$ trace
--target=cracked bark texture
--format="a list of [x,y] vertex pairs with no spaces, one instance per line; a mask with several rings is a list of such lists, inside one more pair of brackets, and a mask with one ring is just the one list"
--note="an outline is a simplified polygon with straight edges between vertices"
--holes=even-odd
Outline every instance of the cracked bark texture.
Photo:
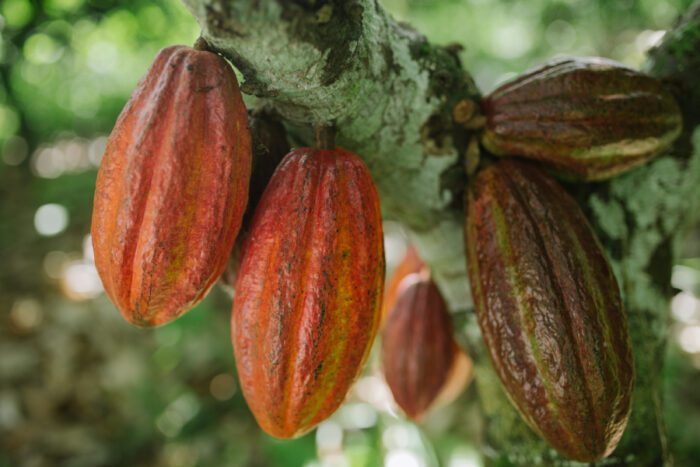
[[[389,18],[376,0],[237,0],[183,0],[202,27],[202,33],[211,46],[230,60],[244,76],[243,91],[256,97],[259,104],[274,109],[299,141],[312,142],[312,123],[337,125],[337,143],[359,154],[367,163],[379,187],[384,217],[406,225],[423,258],[431,265],[435,278],[457,319],[462,340],[467,342],[477,368],[477,383],[486,425],[482,449],[490,463],[502,465],[574,465],[547,447],[522,422],[504,394],[483,349],[471,307],[462,240],[462,198],[466,181],[464,155],[471,135],[453,124],[452,109],[463,98],[478,101],[479,92],[459,61],[453,47],[432,46],[418,32]],[[661,46],[651,51],[646,70],[668,83],[684,106],[685,132],[671,152],[640,168],[605,183],[566,186],[578,199],[606,247],[626,302],[635,359],[636,375],[632,417],[619,448],[600,465],[657,466],[669,461],[663,429],[660,386],[665,346],[670,273],[681,236],[700,204],[700,150],[700,132],[692,136],[700,116],[700,87],[695,82],[700,74],[700,3],[695,4],[667,35]]]

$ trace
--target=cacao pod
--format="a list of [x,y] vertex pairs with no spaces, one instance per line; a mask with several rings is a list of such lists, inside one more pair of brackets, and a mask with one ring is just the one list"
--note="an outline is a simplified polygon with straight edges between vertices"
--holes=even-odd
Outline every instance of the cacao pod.
[[382,355],[384,376],[396,402],[410,419],[419,421],[438,398],[454,373],[458,378],[462,375],[454,372],[460,350],[454,339],[451,319],[440,291],[424,269],[421,273],[410,274],[403,279],[399,288],[399,295],[384,327],[382,335]]
[[576,202],[554,179],[527,163],[504,160],[484,169],[469,188],[465,235],[469,275],[474,303],[483,338],[494,367],[512,401],[528,424],[557,450],[575,460],[589,462],[609,455],[617,445],[628,420],[633,382],[633,366],[626,319],[617,283],[600,244]]
[[300,148],[287,155],[274,173],[255,211],[248,236],[242,246],[241,262],[236,281],[232,318],[232,337],[241,389],[259,425],[269,434],[279,438],[289,438],[301,435],[329,416],[338,408],[367,358],[379,324],[384,275],[383,238],[378,193],[367,168],[359,157],[346,150]]
[[398,295],[399,284],[410,274],[417,273],[425,266],[422,260],[413,246],[409,244],[402,260],[394,270],[387,284],[382,305],[382,322],[384,322],[390,312],[395,306]]
[[614,176],[641,164],[667,148],[680,133],[682,125],[680,110],[673,96],[655,79],[609,60],[594,58],[574,58],[555,61],[528,72],[492,92],[484,101],[486,124],[482,140],[485,147],[494,154],[530,158],[546,163],[569,178],[588,180],[600,180]]
[[260,111],[249,113],[249,123],[252,142],[252,169],[247,207],[236,242],[225,270],[222,274],[220,284],[227,293],[232,296],[235,280],[240,263],[240,248],[248,232],[253,213],[265,188],[276,168],[284,157],[290,150],[286,135],[286,131],[282,123],[271,115]]
[[432,409],[448,405],[460,396],[463,391],[469,386],[474,376],[474,364],[467,352],[458,346],[458,351],[454,358],[453,363],[446,381],[431,408]]
[[156,326],[175,319],[202,299],[224,269],[240,225],[246,205],[251,166],[251,145],[246,112],[235,75],[229,65],[216,54],[183,46],[174,46],[162,50],[124,108],[109,138],[97,178],[91,230],[97,268],[107,293],[128,321],[139,326]]
[[253,148],[252,146],[253,164],[250,187],[249,203],[246,217],[252,217],[254,210],[275,170],[290,149],[284,125],[271,115],[257,110],[249,117]]

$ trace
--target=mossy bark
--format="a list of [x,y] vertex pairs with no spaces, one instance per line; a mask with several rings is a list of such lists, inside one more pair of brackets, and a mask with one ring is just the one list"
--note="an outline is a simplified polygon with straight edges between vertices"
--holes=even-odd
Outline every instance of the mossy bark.
[[[483,451],[493,463],[523,465],[574,465],[545,446],[523,423],[507,399],[483,351],[471,310],[462,239],[462,198],[467,179],[464,168],[468,144],[473,134],[453,121],[453,109],[458,102],[479,102],[479,92],[452,49],[434,46],[410,27],[394,22],[375,0],[294,0],[183,0],[200,24],[210,46],[231,60],[244,76],[243,92],[256,96],[258,105],[274,109],[284,120],[288,128],[299,141],[313,142],[313,124],[333,124],[338,128],[337,143],[359,154],[366,161],[379,187],[384,217],[407,225],[424,259],[431,265],[435,277],[453,311],[467,317],[462,330],[477,364],[477,380],[486,426]],[[694,82],[700,74],[700,3],[682,19],[660,47],[652,52],[647,70],[666,81],[685,102],[685,133],[671,153],[607,183],[566,186],[580,201],[604,243],[622,287],[628,311],[636,368],[636,383],[632,418],[619,449],[601,465],[659,465],[667,461],[661,409],[660,380],[665,345],[670,273],[680,236],[699,204],[700,152],[692,150],[692,132],[699,118],[700,87]],[[700,148],[700,135],[695,138],[695,146]]]

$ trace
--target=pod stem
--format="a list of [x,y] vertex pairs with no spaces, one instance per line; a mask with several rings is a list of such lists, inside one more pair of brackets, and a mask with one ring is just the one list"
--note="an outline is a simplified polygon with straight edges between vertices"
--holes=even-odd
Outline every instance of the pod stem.
[[453,120],[455,123],[468,130],[480,130],[485,126],[486,120],[484,116],[481,112],[480,107],[474,100],[468,99],[461,99],[453,108]]
[[316,124],[315,129],[316,149],[335,149],[336,145],[335,146],[336,129],[334,125],[320,124]]
[[199,36],[195,42],[193,46],[194,50],[213,52],[210,45],[203,36]]

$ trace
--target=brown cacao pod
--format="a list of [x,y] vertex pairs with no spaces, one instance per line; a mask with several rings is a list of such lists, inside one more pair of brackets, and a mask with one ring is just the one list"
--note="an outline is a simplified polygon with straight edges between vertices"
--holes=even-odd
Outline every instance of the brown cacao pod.
[[382,359],[385,378],[396,402],[410,419],[419,421],[436,401],[448,382],[457,362],[460,350],[454,339],[452,324],[446,305],[438,288],[425,270],[420,273],[409,274],[401,282],[398,298],[390,313],[382,333]]
[[278,165],[290,149],[287,139],[284,125],[270,114],[258,111],[249,113],[249,123],[252,140],[252,169],[247,207],[236,242],[225,270],[222,275],[220,283],[224,290],[232,296],[235,280],[240,264],[241,246],[248,232],[254,211],[264,190]]
[[616,447],[628,420],[633,382],[633,366],[626,321],[617,283],[600,244],[576,202],[555,180],[531,165],[511,160],[504,160],[482,170],[468,190],[468,211],[466,221],[466,245],[470,282],[479,325],[494,367],[512,401],[528,424],[555,448],[572,459],[588,462],[605,457]]
[[367,357],[378,328],[384,276],[383,238],[378,193],[367,168],[359,157],[341,148],[331,150],[302,148],[288,154],[274,173],[255,211],[249,234],[243,244],[241,264],[236,281],[232,318],[232,337],[241,389],[259,425],[269,434],[279,438],[289,438],[301,435],[332,414],[341,404]]
[[174,46],[162,50],[124,108],[110,136],[97,178],[91,230],[97,268],[107,293],[128,321],[139,326],[156,326],[177,318],[202,299],[224,269],[240,225],[246,205],[251,167],[251,145],[246,112],[235,75],[229,65],[216,54],[183,46]]
[[655,79],[610,60],[595,58],[574,58],[555,61],[530,71],[498,88],[484,99],[484,108],[487,121],[482,140],[485,147],[494,154],[531,158],[547,163],[569,178],[588,180],[599,180],[611,177],[637,166],[657,155],[671,144],[681,131],[682,120],[679,108],[673,96]]
[[271,114],[259,111],[255,111],[249,118],[253,147],[252,145],[253,165],[250,187],[249,203],[246,217],[251,217],[265,189],[275,170],[285,156],[289,153],[290,149],[284,125]]
[[425,265],[414,247],[410,243],[402,260],[394,270],[386,286],[382,306],[382,322],[384,322],[395,305],[398,295],[399,286],[403,280],[410,274],[419,272]]

